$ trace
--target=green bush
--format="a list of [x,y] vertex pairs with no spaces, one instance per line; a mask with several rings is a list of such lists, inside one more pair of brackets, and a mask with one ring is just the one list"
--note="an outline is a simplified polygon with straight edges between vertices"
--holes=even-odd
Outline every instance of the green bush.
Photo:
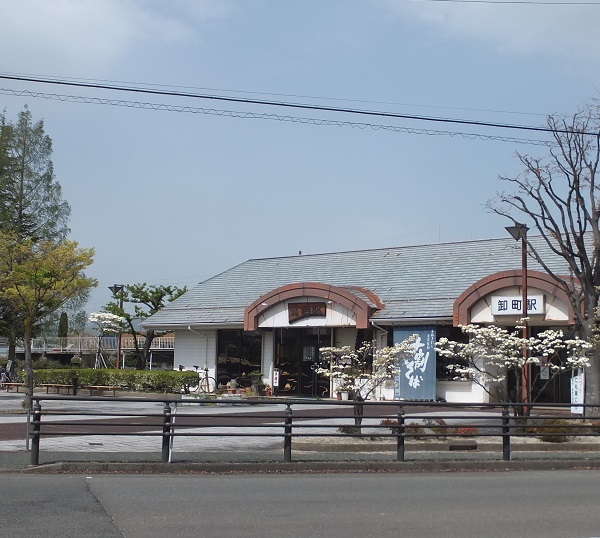
[[338,428],[338,432],[348,435],[355,435],[360,434],[360,428],[352,426],[342,426]]
[[91,385],[97,385],[118,386],[125,390],[179,393],[187,386],[197,384],[198,376],[195,372],[183,372],[172,370],[167,371],[159,370],[137,370],[77,368],[48,369],[34,370],[34,379],[37,384],[47,383],[58,384],[71,384],[73,376],[77,376],[79,386],[84,388]]
[[57,360],[45,358],[41,359],[42,358],[32,361],[32,367],[34,370],[41,369],[55,369],[70,368],[73,367],[69,364],[63,364]]

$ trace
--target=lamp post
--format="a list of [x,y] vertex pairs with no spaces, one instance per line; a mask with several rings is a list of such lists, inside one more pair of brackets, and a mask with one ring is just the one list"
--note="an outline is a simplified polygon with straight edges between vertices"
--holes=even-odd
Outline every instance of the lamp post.
[[[112,292],[114,296],[119,298],[119,307],[121,311],[123,308],[123,295],[124,285],[114,284],[113,286],[109,286],[108,289]],[[118,370],[120,366],[121,350],[121,332],[119,332],[118,337],[117,350],[117,354],[116,367]]]
[[[527,319],[528,315],[527,294],[527,233],[529,229],[525,224],[515,222],[515,226],[510,226],[505,228],[516,241],[521,240],[522,248],[522,273],[521,277],[522,297],[522,308],[523,340],[526,341],[528,337],[528,324]],[[530,365],[527,361],[528,357],[528,352],[527,345],[524,344],[523,354],[524,356],[524,363],[521,369],[521,399],[524,404],[529,403],[531,375],[530,374]],[[528,414],[528,407],[523,407],[523,413]]]

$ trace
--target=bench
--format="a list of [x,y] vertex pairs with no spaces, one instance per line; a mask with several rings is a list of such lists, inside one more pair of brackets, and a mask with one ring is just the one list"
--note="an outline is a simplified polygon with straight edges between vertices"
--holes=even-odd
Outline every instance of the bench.
[[116,395],[116,391],[120,389],[120,386],[97,385],[88,385],[85,389],[89,389],[90,393],[90,396],[92,396],[94,391],[99,392],[101,396],[104,396],[104,392],[107,391],[112,391],[114,398]]
[[71,390],[73,389],[73,385],[65,384],[56,384],[46,383],[38,385],[43,388],[47,388],[46,389],[48,395],[51,388],[56,389],[56,394],[59,394],[61,389],[65,389],[67,390],[67,394],[71,394]]
[[6,388],[7,392],[9,392],[11,388],[15,388],[17,393],[18,391],[19,393],[19,387],[25,387],[26,389],[26,383],[18,382],[6,382],[2,384],[2,388]]

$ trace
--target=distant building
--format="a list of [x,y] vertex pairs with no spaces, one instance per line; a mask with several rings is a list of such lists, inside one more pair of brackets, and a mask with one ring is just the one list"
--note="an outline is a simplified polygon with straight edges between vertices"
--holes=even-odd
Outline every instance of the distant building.
[[[199,284],[143,323],[145,329],[170,330],[176,334],[174,367],[207,366],[219,384],[260,369],[266,383],[272,384],[274,373],[279,372],[279,394],[331,396],[330,381],[316,373],[320,347],[352,345],[371,339],[380,347],[393,344],[414,333],[421,335],[419,368],[401,375],[398,383],[391,381],[375,394],[376,398],[433,399],[467,402],[489,401],[486,392],[473,383],[453,380],[443,359],[436,356],[433,345],[442,335],[456,340],[462,337],[459,325],[477,323],[513,327],[521,316],[521,246],[511,238],[248,260]],[[529,319],[533,332],[550,328],[571,329],[574,322],[573,312],[565,294],[534,260],[530,258],[528,266]],[[528,237],[556,274],[569,274],[565,260],[551,253],[540,237]],[[569,380],[558,378],[543,394],[539,401],[569,401]]]

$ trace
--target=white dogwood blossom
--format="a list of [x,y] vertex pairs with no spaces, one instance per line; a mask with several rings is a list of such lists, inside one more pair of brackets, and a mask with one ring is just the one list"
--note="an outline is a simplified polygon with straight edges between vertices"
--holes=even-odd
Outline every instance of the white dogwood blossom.
[[123,317],[113,314],[105,312],[101,312],[97,313],[91,313],[89,317],[89,321],[96,324],[99,327],[101,334],[116,334],[122,331],[125,325],[125,320]]

